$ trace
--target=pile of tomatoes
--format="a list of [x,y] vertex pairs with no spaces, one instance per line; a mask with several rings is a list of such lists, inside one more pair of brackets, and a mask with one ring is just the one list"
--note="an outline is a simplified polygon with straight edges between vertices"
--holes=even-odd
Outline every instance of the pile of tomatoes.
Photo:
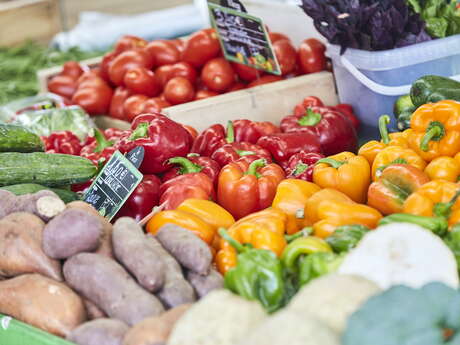
[[[215,96],[224,93],[260,85],[304,74],[318,72],[327,68],[324,44],[314,39],[307,39],[296,49],[288,37],[280,33],[270,32],[270,38],[283,75],[279,76],[271,75],[245,65],[228,62],[223,56],[217,35],[213,29],[205,29],[192,34],[188,39],[156,40],[149,42],[136,36],[124,36],[118,40],[113,51],[106,53],[97,69],[84,71],[85,67],[72,62],[63,68],[63,72],[49,81],[48,86],[49,90],[62,96],[81,106],[92,115],[106,114],[119,119],[130,121],[139,114],[159,111],[170,106]],[[71,63],[73,71],[69,72]]]

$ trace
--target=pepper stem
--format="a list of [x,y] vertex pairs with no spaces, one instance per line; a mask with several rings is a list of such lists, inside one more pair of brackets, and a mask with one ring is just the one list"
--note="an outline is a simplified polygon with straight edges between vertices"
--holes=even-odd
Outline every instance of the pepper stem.
[[309,165],[308,165],[304,163],[298,163],[295,168],[292,174],[292,175],[297,176],[301,175],[303,173],[308,169]]
[[228,234],[227,230],[223,228],[219,228],[218,231],[219,235],[231,245],[231,246],[235,248],[238,253],[242,253],[248,250],[247,249],[247,248],[239,242],[237,241]]
[[322,115],[318,113],[313,111],[312,109],[308,108],[306,111],[306,115],[302,117],[298,120],[298,124],[302,126],[314,126],[318,124],[322,119]]
[[285,235],[285,238],[288,243],[289,243],[299,238],[306,237],[310,236],[313,232],[313,228],[311,227],[306,227],[294,234],[290,235]]
[[194,163],[188,159],[183,157],[175,157],[168,160],[168,163],[171,164],[179,165],[180,166],[179,171],[181,175],[191,173],[197,173],[202,171],[203,167],[199,165]]
[[267,162],[266,159],[259,159],[254,161],[249,165],[249,166],[248,170],[245,173],[245,175],[253,175],[257,177],[257,178],[261,177],[261,174],[257,172],[257,169],[262,167],[266,166]]
[[344,161],[340,161],[330,158],[324,158],[317,161],[316,164],[321,164],[319,163],[327,164],[336,169],[337,169],[348,162]]
[[228,121],[227,126],[227,131],[226,142],[229,143],[233,143],[235,140],[234,128],[233,123],[232,121]]
[[240,156],[242,156],[255,155],[256,153],[252,151],[248,151],[235,149],[235,152]]
[[129,139],[132,141],[133,141],[140,138],[144,138],[148,137],[148,131],[149,123],[147,122],[141,122],[137,127],[132,133]]
[[390,117],[387,115],[382,115],[379,119],[379,129],[382,141],[386,146],[390,141],[390,137],[389,137],[387,125],[390,123]]
[[421,143],[420,144],[420,149],[426,153],[429,149],[429,145],[430,141],[440,141],[444,135],[445,134],[445,130],[444,126],[441,122],[437,121],[432,121],[434,122],[431,122],[427,129],[426,133],[422,139]]
[[96,129],[95,130],[94,134],[96,141],[97,145],[95,149],[94,150],[95,153],[99,153],[103,151],[105,148],[113,146],[113,142],[106,139],[104,135],[100,130]]
[[452,211],[453,206],[457,201],[460,196],[460,190],[458,190],[450,201],[446,203],[439,203],[435,204],[433,208],[433,212],[435,216],[440,217],[449,218]]

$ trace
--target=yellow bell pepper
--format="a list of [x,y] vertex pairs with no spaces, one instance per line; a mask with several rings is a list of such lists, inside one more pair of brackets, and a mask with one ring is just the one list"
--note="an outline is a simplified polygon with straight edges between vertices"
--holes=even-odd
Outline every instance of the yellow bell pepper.
[[191,213],[179,210],[169,210],[165,211],[162,211],[153,216],[148,222],[145,229],[152,234],[156,234],[159,229],[164,225],[169,223],[177,225],[194,233],[204,241],[211,245],[216,233],[216,228],[204,221],[203,219],[196,215]]
[[275,197],[272,204],[273,208],[283,211],[287,216],[287,234],[294,234],[310,224],[304,214],[304,209],[308,199],[315,193],[319,191],[320,187],[313,183],[297,179],[285,179],[278,185]]
[[326,188],[319,191],[310,197],[306,203],[304,213],[306,220],[311,224],[313,224],[320,220],[318,213],[319,206],[323,200],[327,200],[332,201],[330,200],[353,204],[355,202],[345,194],[334,189]]
[[387,126],[390,122],[390,118],[388,115],[384,115],[379,118],[379,128],[381,137],[381,141],[372,140],[366,143],[359,149],[358,154],[363,157],[369,162],[371,167],[377,154],[384,149],[389,146],[397,146],[407,148],[408,144],[406,138],[408,133],[407,131],[388,134]]
[[372,177],[374,181],[379,178],[384,169],[390,165],[395,164],[408,164],[413,166],[423,171],[426,166],[426,162],[414,151],[412,149],[395,146],[389,146],[377,154],[373,163],[372,168]]
[[460,162],[454,158],[445,156],[441,156],[436,158],[429,163],[425,169],[425,172],[431,180],[445,180],[451,182],[457,182],[459,178],[460,174]]
[[413,131],[408,139],[409,146],[425,160],[430,161],[441,156],[447,156],[452,157],[460,151],[460,103],[452,100],[445,100],[436,103],[432,103],[423,105],[416,110],[412,116],[410,125]]
[[370,182],[370,168],[369,164],[365,158],[356,155],[350,152],[344,152],[339,154],[319,160],[313,171],[313,181],[322,188],[332,188],[342,192],[358,203],[366,202],[367,192]]
[[403,211],[406,213],[428,217],[437,216],[443,217],[448,220],[449,226],[460,222],[460,201],[458,197],[460,190],[460,186],[455,183],[442,180],[436,180],[425,184],[419,188],[416,192],[409,196],[405,201]]
[[345,202],[324,200],[318,207],[318,217],[320,220],[313,225],[314,235],[321,238],[326,238],[332,234],[339,226],[348,225],[363,225],[369,228],[375,228],[382,217],[381,213],[369,206],[361,204],[352,204]]
[[207,223],[215,228],[216,232],[219,227],[228,228],[235,223],[235,220],[231,214],[219,205],[211,201],[202,199],[192,199],[187,199],[178,206],[177,209],[178,210],[194,214],[199,217]]

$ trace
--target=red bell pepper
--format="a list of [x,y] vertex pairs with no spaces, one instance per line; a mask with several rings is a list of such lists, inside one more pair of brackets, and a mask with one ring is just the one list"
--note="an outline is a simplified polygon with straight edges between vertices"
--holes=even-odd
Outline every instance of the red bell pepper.
[[181,125],[173,121],[161,114],[144,114],[136,117],[131,124],[132,134],[121,139],[119,145],[121,153],[125,153],[130,151],[137,146],[142,146],[145,150],[144,159],[139,170],[145,174],[154,174],[164,172],[171,168],[171,164],[166,163],[170,158],[186,156],[189,153],[192,142],[192,138],[188,131]]
[[187,125],[182,124],[183,127],[188,131],[194,141],[198,136],[198,132],[194,127]]
[[245,142],[235,142],[237,143],[226,144],[221,147],[214,152],[211,157],[222,167],[230,163],[238,160],[243,157],[250,157],[251,162],[257,159],[261,159],[262,158],[266,159],[268,163],[272,163],[272,158],[270,152],[263,148],[258,145]]
[[104,163],[109,160],[114,153],[117,149],[113,142],[106,139],[103,133],[98,130],[95,130],[95,140],[85,146],[81,149],[80,156],[81,156],[90,160],[97,166]]
[[215,199],[215,193],[213,181],[204,173],[199,172],[197,173],[191,173],[183,175],[180,175],[163,183],[160,188],[160,204],[164,210],[170,210],[175,209],[185,200],[191,198],[210,200],[211,199]]
[[110,106],[113,93],[112,89],[102,78],[97,76],[92,72],[90,72],[86,75],[82,75],[77,91],[73,95],[72,102],[81,106],[88,114],[93,115],[107,114]]
[[80,152],[83,146],[80,141],[78,137],[70,131],[61,131],[53,133],[47,137],[42,137],[42,141],[43,141],[45,145],[45,149],[47,153],[59,153],[73,155],[80,155]]
[[209,176],[214,183],[216,182],[220,171],[220,167],[218,163],[214,160],[208,157],[204,157],[194,154],[188,154],[187,158],[181,157],[175,157],[168,160],[168,163],[173,164],[178,166],[172,168],[165,173],[162,178],[162,181],[165,182],[178,176],[191,173],[196,173],[200,172]]
[[274,124],[270,122],[256,122],[245,119],[241,119],[233,121],[234,133],[236,143],[237,142],[246,142],[250,143],[255,144],[259,138],[263,136],[280,132],[280,129]]
[[312,130],[305,130],[301,132],[282,133],[274,134],[262,137],[258,140],[257,144],[263,148],[269,151],[274,158],[276,162],[284,166],[293,155],[302,151],[317,153],[322,153],[322,151],[318,136]]
[[217,149],[226,144],[234,141],[234,133],[232,128],[226,132],[225,128],[220,124],[214,124],[202,132],[195,140],[192,146],[191,152],[196,153],[202,156],[206,156],[210,157]]
[[268,164],[264,159],[260,159],[248,164],[245,162],[234,162],[223,167],[219,176],[218,187],[218,200],[219,204],[232,214],[237,220],[247,215],[261,210],[270,207],[276,193],[277,186],[285,177],[283,169],[279,166],[275,164]]
[[325,157],[324,155],[316,153],[309,153],[302,151],[292,156],[289,160],[287,164],[286,170],[287,178],[293,178],[300,179],[305,181],[312,182],[313,180],[313,169],[317,161]]
[[302,117],[293,115],[285,117],[281,122],[281,130],[286,133],[292,132],[313,131],[319,138],[322,150],[326,156],[330,156],[345,151],[356,152],[358,148],[358,139],[356,131],[351,121],[344,115],[327,107],[310,107]]
[[133,218],[138,222],[148,215],[154,207],[159,205],[161,180],[155,175],[144,175],[142,180],[131,195],[129,197],[116,216],[117,218],[124,217],[129,217]]
[[347,104],[338,104],[338,105],[330,107],[332,109],[338,111],[347,116],[349,120],[350,120],[357,131],[359,130],[360,126],[360,122],[356,115],[355,116],[353,108],[351,105]]

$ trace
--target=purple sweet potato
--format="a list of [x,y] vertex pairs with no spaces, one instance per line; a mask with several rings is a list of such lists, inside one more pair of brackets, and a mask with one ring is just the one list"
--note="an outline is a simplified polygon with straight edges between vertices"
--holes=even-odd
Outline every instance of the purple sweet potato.
[[186,278],[194,288],[199,298],[203,298],[206,295],[211,291],[215,289],[219,289],[224,287],[224,280],[221,274],[215,270],[211,269],[208,275],[204,276],[191,271],[187,271]]
[[104,318],[87,322],[74,329],[67,337],[68,340],[79,345],[122,345],[123,339],[129,328],[125,323],[119,320],[115,319]]

